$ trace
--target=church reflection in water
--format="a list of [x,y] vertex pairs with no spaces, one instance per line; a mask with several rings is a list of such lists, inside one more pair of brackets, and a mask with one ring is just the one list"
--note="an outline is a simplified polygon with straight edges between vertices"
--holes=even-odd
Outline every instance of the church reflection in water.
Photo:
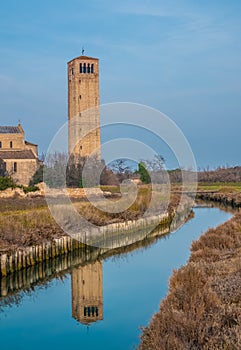
[[96,322],[103,319],[103,302],[102,279],[102,262],[97,261],[97,262],[83,266],[78,267],[73,269],[71,274],[72,290],[72,316],[79,322],[86,325]]

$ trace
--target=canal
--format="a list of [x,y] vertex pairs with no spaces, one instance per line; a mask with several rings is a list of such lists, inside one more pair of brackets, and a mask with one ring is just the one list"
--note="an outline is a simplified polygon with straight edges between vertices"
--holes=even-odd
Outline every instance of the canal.
[[86,265],[76,265],[63,274],[56,273],[45,281],[34,284],[31,278],[22,282],[24,288],[14,292],[13,281],[10,282],[11,292],[2,294],[0,301],[0,328],[1,348],[10,350],[17,349],[31,350],[56,348],[60,350],[70,348],[88,350],[124,350],[135,349],[139,342],[140,328],[147,325],[153,314],[158,310],[161,299],[165,297],[168,289],[168,282],[173,270],[186,263],[189,257],[191,242],[196,239],[210,227],[214,227],[228,220],[233,215],[217,208],[196,208],[194,218],[189,221],[176,231],[167,236],[148,242],[129,252],[106,258],[101,261],[96,260]]

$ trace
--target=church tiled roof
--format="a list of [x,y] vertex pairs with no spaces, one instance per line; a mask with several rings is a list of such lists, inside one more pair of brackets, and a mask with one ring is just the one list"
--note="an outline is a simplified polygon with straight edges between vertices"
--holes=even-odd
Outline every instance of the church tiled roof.
[[0,158],[5,159],[36,159],[36,157],[31,150],[9,150],[5,151],[1,150],[0,153]]
[[0,134],[17,134],[21,133],[19,127],[17,126],[0,126]]

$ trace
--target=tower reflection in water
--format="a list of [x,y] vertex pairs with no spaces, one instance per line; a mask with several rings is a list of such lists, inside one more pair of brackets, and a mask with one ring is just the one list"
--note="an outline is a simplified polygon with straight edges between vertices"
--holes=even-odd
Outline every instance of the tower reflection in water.
[[98,261],[97,262],[84,266],[80,266],[72,270],[71,278],[72,286],[72,317],[82,324],[88,325],[103,319],[103,303],[102,280],[102,263]]

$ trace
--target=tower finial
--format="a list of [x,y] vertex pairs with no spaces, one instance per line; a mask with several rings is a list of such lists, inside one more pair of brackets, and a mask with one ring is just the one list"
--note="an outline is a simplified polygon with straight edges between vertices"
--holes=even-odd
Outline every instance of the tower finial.
[[82,48],[82,56],[83,56],[85,51],[83,47]]

